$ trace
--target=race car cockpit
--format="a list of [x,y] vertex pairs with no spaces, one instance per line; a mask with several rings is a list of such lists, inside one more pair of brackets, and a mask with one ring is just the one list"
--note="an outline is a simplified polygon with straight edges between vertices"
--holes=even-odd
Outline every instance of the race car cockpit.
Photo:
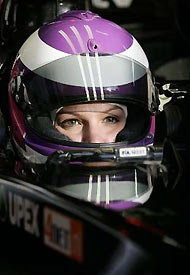
[[[178,260],[183,261],[182,267],[185,268],[190,247],[189,232],[189,188],[188,180],[189,162],[190,128],[188,126],[190,81],[156,81],[152,74],[147,55],[133,35],[121,26],[88,10],[70,10],[71,5],[62,5],[60,0],[58,6],[66,9],[55,18],[49,13],[38,22],[32,5],[27,1],[21,1],[28,12],[36,20],[27,20],[29,37],[24,41],[23,30],[16,19],[21,10],[11,6],[12,1],[3,1],[3,14],[1,22],[5,23],[1,32],[0,73],[0,103],[2,112],[0,119],[0,227],[2,252],[0,256],[3,266],[10,257],[22,275],[24,262],[28,274],[37,272],[55,274],[62,274],[63,264],[68,274],[170,274],[179,268]],[[22,38],[12,52],[10,42],[16,33],[10,33],[15,27]],[[25,260],[20,263],[16,251],[18,246],[23,248],[20,257]],[[5,48],[9,43],[11,52]],[[44,23],[39,28],[38,23]],[[93,140],[95,134],[99,137]]]

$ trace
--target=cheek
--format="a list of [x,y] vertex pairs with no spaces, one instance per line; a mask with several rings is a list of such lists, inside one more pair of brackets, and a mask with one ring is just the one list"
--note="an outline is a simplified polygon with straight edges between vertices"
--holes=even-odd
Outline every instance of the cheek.
[[65,134],[65,130],[61,127],[56,124],[55,127],[56,130],[62,134]]
[[126,119],[125,122],[124,120],[120,126],[118,133],[124,129],[126,124]]
[[114,126],[116,127],[113,127],[112,131],[112,135],[114,139],[115,142],[115,139],[118,133],[123,130],[126,124],[126,120],[124,120],[119,123]]
[[106,128],[108,129],[108,131],[116,133],[120,132],[125,126],[125,121],[120,121],[122,122],[119,122],[115,124],[108,124]]
[[122,123],[121,125],[117,125],[117,124],[107,127],[102,128],[100,132],[101,132],[102,137],[104,137],[104,142],[115,142],[116,137],[119,132],[124,128],[125,124]]
[[66,130],[61,127],[62,126],[55,125],[56,130],[62,134],[66,136],[71,140],[77,142],[81,142],[81,134],[79,129]]

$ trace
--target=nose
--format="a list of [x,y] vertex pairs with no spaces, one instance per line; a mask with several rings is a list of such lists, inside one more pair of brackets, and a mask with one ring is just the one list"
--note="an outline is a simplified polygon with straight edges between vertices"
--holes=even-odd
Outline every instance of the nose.
[[99,127],[97,125],[91,124],[87,124],[89,125],[85,125],[83,128],[82,138],[82,142],[97,143],[104,143],[106,142],[106,138],[107,138],[104,134],[101,128],[100,130]]

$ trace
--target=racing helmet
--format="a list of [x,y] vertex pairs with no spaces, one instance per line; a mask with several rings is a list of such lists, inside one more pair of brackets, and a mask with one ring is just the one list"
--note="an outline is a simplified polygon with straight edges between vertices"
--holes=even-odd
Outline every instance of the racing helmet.
[[[24,43],[17,55],[11,71],[9,87],[10,128],[13,141],[20,157],[34,163],[44,163],[49,155],[58,150],[68,150],[96,148],[114,146],[118,147],[135,146],[147,146],[153,144],[155,128],[155,114],[157,107],[157,95],[152,79],[147,58],[142,48],[134,37],[122,27],[89,11],[76,10],[66,12],[60,15],[53,21],[44,25],[34,32]],[[127,107],[128,114],[125,126],[118,134],[114,143],[99,143],[75,142],[56,130],[53,124],[52,114],[64,106],[76,104],[95,103],[101,102],[119,104]]]

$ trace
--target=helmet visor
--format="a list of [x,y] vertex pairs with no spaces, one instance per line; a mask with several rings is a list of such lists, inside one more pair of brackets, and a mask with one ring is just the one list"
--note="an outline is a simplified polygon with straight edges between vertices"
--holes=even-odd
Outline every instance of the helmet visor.
[[[123,130],[117,132],[114,136],[113,141],[82,141],[84,147],[89,146],[99,146],[98,144],[104,144],[122,141],[132,143],[139,142],[149,133],[151,120],[150,110],[154,91],[154,87],[152,84],[149,70],[141,64],[130,58],[120,54],[113,54],[87,53],[83,54],[68,55],[43,65],[43,66],[29,70],[22,61],[22,58],[14,65],[20,67],[13,70],[21,73],[12,79],[11,88],[13,97],[20,110],[22,110],[26,120],[25,128],[26,132],[25,138],[27,143],[33,148],[34,139],[36,143],[42,144],[45,139],[56,144],[71,146],[81,146],[81,141],[75,140],[66,134],[62,134],[55,129],[52,113],[56,114],[56,111],[65,106],[78,104],[99,103],[112,103],[127,106],[128,114]],[[31,141],[30,142],[32,136],[36,136]]]
[[134,60],[119,54],[102,54],[98,53],[88,54],[84,54],[68,55],[35,69],[29,73],[27,71],[27,77],[25,77],[23,73],[22,79],[26,88],[24,99],[28,104],[32,110],[34,110],[38,113],[51,111],[64,105],[86,102],[97,102],[102,101],[124,103],[136,102],[147,109],[150,109],[154,85],[150,85],[150,73],[148,69]]

